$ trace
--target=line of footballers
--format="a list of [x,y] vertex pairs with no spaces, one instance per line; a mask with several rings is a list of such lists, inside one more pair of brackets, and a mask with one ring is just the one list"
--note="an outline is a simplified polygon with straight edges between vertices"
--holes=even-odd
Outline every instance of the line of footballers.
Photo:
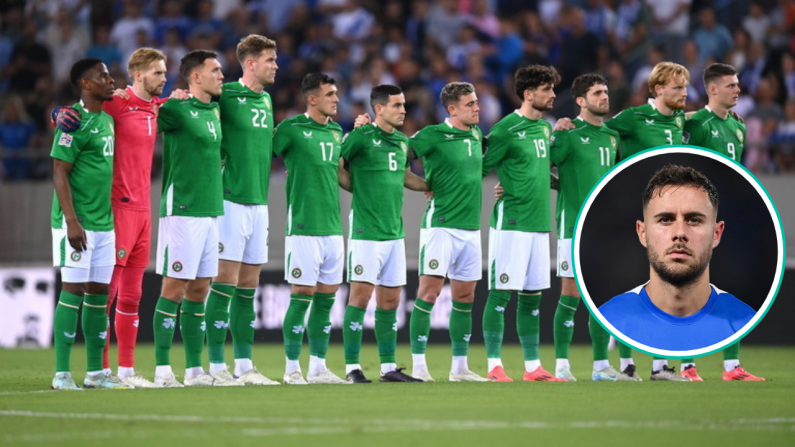
[[[357,116],[355,129],[346,135],[334,120],[339,100],[335,79],[319,72],[306,75],[301,84],[307,111],[274,126],[271,98],[264,88],[274,83],[277,67],[276,42],[260,35],[249,35],[236,46],[243,77],[225,84],[216,52],[192,50],[181,60],[180,73],[189,87],[161,100],[166,70],[164,53],[152,48],[137,49],[127,62],[132,85],[118,91],[103,61],[82,59],[71,68],[71,81],[80,91],[81,102],[52,112],[57,127],[52,150],[55,193],[52,212],[53,263],[61,268],[63,286],[53,320],[56,367],[52,388],[80,390],[71,375],[70,355],[80,319],[88,353],[84,388],[126,388],[265,385],[279,384],[258,372],[252,361],[255,316],[254,297],[262,264],[268,261],[268,188],[272,156],[282,156],[288,172],[284,279],[293,287],[284,321],[285,384],[368,384],[359,360],[365,311],[373,294],[376,300],[375,329],[381,365],[378,378],[383,382],[434,382],[425,360],[432,310],[447,276],[453,300],[449,326],[453,354],[449,381],[511,381],[501,362],[505,308],[517,294],[517,329],[525,361],[524,381],[574,381],[567,358],[580,297],[571,270],[571,237],[578,210],[593,185],[622,157],[662,144],[688,143],[707,147],[740,160],[746,127],[731,111],[740,92],[735,69],[718,63],[707,68],[703,77],[710,96],[709,106],[686,120],[683,111],[689,74],[684,67],[666,61],[657,65],[649,77],[650,103],[626,110],[604,123],[610,105],[606,80],[596,73],[576,77],[571,91],[582,112],[574,120],[560,119],[555,132],[542,115],[552,107],[560,77],[553,67],[533,65],[517,70],[513,86],[522,105],[495,125],[485,139],[479,128],[478,97],[471,83],[453,82],[443,88],[440,99],[449,115],[442,124],[429,125],[410,138],[399,131],[406,114],[406,99],[398,86],[382,85],[371,89],[373,115]],[[153,383],[133,369],[143,271],[148,264],[151,238],[149,197],[153,149],[158,131],[163,137],[163,172],[155,270],[164,278],[153,319],[156,365]],[[410,320],[412,375],[396,364],[397,308],[406,273],[402,209],[404,188],[425,192],[429,198],[420,231],[419,289]],[[489,226],[488,268],[489,292],[483,317],[483,335],[489,361],[486,378],[468,369],[475,286],[482,276],[480,233],[482,179],[496,168],[500,183]],[[562,292],[554,318],[555,374],[546,371],[539,360],[540,292],[550,287],[550,163],[557,167],[558,276],[562,277]],[[608,360],[609,334],[591,317],[589,327],[594,349],[592,381],[641,381],[628,347],[619,343],[620,370],[613,369]],[[346,262],[350,293],[344,319],[345,380],[325,366],[331,328],[330,313]],[[653,360],[651,380],[700,380],[693,359],[684,360],[680,375],[662,359]],[[739,343],[725,350],[724,380],[760,380],[739,366]],[[187,364],[182,384],[171,369],[171,345],[179,324]],[[352,192],[347,254],[344,249],[338,189]],[[116,300],[117,374],[112,373],[108,356],[110,307]],[[233,336],[234,370],[230,373],[223,350],[229,331]],[[305,377],[298,363],[306,333],[311,357]],[[426,178],[415,176],[408,167],[413,159],[422,159]],[[200,358],[206,341],[211,366],[205,371]]]

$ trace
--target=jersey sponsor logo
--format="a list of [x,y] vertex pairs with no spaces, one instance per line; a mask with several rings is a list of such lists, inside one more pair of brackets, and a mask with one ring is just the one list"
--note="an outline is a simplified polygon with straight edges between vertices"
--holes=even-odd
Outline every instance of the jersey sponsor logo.
[[190,111],[190,114],[192,118],[198,118],[199,112],[197,111]]
[[567,261],[563,261],[561,264],[561,270],[564,271],[568,271],[569,267],[569,265]]
[[124,259],[126,257],[127,253],[125,249],[121,248],[122,249],[119,249],[117,253],[117,257],[120,259]]
[[683,122],[682,117],[679,117],[679,116],[675,118],[675,122],[677,126],[677,127],[682,128],[683,126]]
[[654,119],[645,119],[646,125],[654,125]]
[[339,133],[341,132],[333,131],[332,132],[332,136],[335,142],[337,143],[341,143],[342,141],[342,135]]
[[238,97],[237,99],[240,105],[247,103],[246,102],[247,98],[243,97]]
[[71,147],[71,146],[73,139],[72,135],[71,135],[64,133],[60,136],[58,143],[59,146]]
[[527,132],[525,131],[521,132],[518,132],[517,135],[518,139],[526,139],[527,137]]
[[354,273],[357,275],[362,275],[363,273],[363,266],[361,265],[356,265],[354,269]]
[[590,138],[588,137],[582,138],[584,137],[580,137],[582,144],[590,144]]
[[304,137],[311,140],[313,133],[312,131],[306,132],[307,131],[302,131]]
[[183,265],[178,261],[177,261],[172,264],[172,270],[175,272],[181,272],[183,268]]
[[75,262],[79,262],[80,261],[82,257],[81,253],[77,251],[73,251],[70,256],[70,259]]
[[740,143],[742,143],[744,139],[744,137],[743,133],[741,129],[737,129],[736,131],[736,135]]
[[291,276],[296,279],[301,277],[302,276],[302,272],[300,268],[294,268],[291,272]]
[[372,142],[375,147],[381,147],[382,141],[383,140],[377,140],[373,139]]
[[508,274],[503,273],[503,274],[500,275],[499,279],[502,284],[504,284],[508,283],[510,279]]
[[439,263],[436,259],[432,259],[428,264],[429,268],[432,270],[434,270],[438,268],[439,267]]
[[223,253],[224,249],[224,247],[223,243],[219,242],[218,245],[218,251],[219,253]]
[[363,331],[363,327],[362,324],[356,321],[353,321],[349,326],[352,331]]
[[711,131],[711,133],[713,138],[718,138],[719,136],[719,131],[715,130]]

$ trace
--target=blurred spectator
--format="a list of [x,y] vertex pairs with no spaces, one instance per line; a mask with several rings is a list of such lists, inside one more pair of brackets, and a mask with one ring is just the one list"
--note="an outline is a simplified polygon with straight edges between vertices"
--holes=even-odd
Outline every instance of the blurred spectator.
[[734,45],[726,57],[727,63],[735,67],[738,72],[742,71],[747,63],[749,47],[750,47],[750,36],[747,31],[741,28],[737,28],[734,33],[733,37]]
[[644,92],[648,95],[648,79],[653,69],[656,65],[664,60],[662,50],[655,47],[648,53],[648,57],[646,63],[636,71],[632,84],[633,92]]
[[415,55],[419,60],[424,60],[422,51],[425,46],[426,40],[428,36],[429,20],[429,3],[425,0],[416,0],[412,6],[412,12],[406,23],[406,36],[414,47]]
[[768,42],[773,49],[783,49],[791,52],[795,52],[795,1],[789,0],[778,0],[776,7],[770,14],[772,22],[768,32]]
[[57,20],[60,11],[64,11],[81,28],[86,27],[89,23],[92,8],[90,0],[27,0],[25,11],[25,15],[37,21],[42,25]]
[[67,11],[62,9],[58,13],[56,21],[47,30],[44,35],[43,42],[48,48],[51,54],[58,56],[53,58],[52,65],[52,75],[55,82],[60,83],[69,82],[69,73],[72,66],[76,61],[84,57],[89,47],[89,39],[84,30],[75,28],[72,18],[68,15]]
[[524,55],[524,44],[512,18],[502,18],[500,21],[500,37],[496,40],[491,48],[485,52],[486,56],[484,60],[486,67],[494,72],[497,80],[503,79],[505,76],[512,75],[519,65]]
[[28,147],[32,137],[36,130],[35,126],[26,112],[20,96],[12,95],[6,99],[5,104],[0,120],[0,149],[2,149],[3,161],[7,179],[14,180],[26,179],[29,175],[31,166],[31,159],[25,152]]
[[613,39],[614,35],[616,20],[615,12],[607,5],[606,0],[587,0],[584,12],[584,18],[585,26],[589,31],[597,36],[603,43]]
[[584,73],[596,71],[598,47],[599,49],[599,38],[593,33],[586,28],[585,15],[584,11],[579,8],[572,8],[569,15],[570,21],[570,32],[564,37],[561,52],[561,58],[558,66],[561,76],[563,86],[570,86],[574,78]]
[[472,10],[467,22],[482,36],[488,40],[493,40],[498,38],[500,34],[500,22],[490,9],[488,0],[474,0],[472,3]]
[[357,41],[362,39],[370,34],[370,30],[375,21],[374,16],[362,6],[360,0],[348,0],[340,11],[332,16],[333,27],[334,35],[339,39],[346,42]]
[[690,24],[690,9],[692,0],[645,0],[651,12],[653,20],[653,33],[657,45],[664,45],[665,50],[664,53],[666,59],[681,62],[680,52],[679,50],[688,33]]
[[184,41],[187,38],[192,26],[190,18],[184,14],[181,2],[174,0],[169,0],[163,3],[161,14],[157,19],[155,27],[154,40],[159,44],[163,44],[165,40],[165,36],[166,32],[172,29],[176,30],[179,34],[180,41]]
[[795,100],[795,55],[792,53],[786,53],[782,55],[781,63],[783,84],[786,94],[787,101],[791,101]]
[[116,69],[122,66],[122,61],[121,54],[116,46],[110,43],[110,29],[104,25],[100,25],[95,28],[93,42],[87,51],[85,57],[93,57],[103,60],[110,70]]
[[122,55],[122,60],[127,61],[129,57],[138,47],[138,40],[136,35],[139,30],[143,30],[150,38],[154,35],[154,23],[150,18],[142,16],[141,7],[134,1],[126,1],[124,8],[124,15],[116,22],[111,30],[110,40],[119,48]]
[[164,88],[164,95],[170,93],[174,88],[179,79],[179,70],[181,59],[189,52],[182,43],[179,38],[179,31],[172,29],[166,32],[163,46],[159,48],[167,56],[167,82]]
[[610,111],[616,113],[628,107],[629,100],[632,94],[630,86],[626,83],[626,77],[622,65],[617,61],[613,61],[609,63],[606,74],[606,78],[608,82],[610,105]]
[[466,18],[457,10],[456,0],[439,0],[434,3],[429,12],[427,33],[440,47],[444,49],[450,46],[457,35],[460,28],[466,24]]
[[783,121],[779,124],[771,139],[772,147],[774,154],[774,158],[780,172],[795,173],[795,100],[790,100],[785,104]]
[[473,26],[467,25],[460,29],[457,39],[447,48],[446,57],[450,65],[455,69],[461,71],[466,70],[468,55],[472,53],[479,53],[481,50],[481,44],[476,38],[476,31]]
[[765,13],[761,4],[761,3],[755,1],[750,4],[749,15],[744,18],[742,22],[742,28],[747,31],[752,41],[758,43],[764,43],[767,37],[768,31],[772,22],[770,18]]
[[[213,17],[220,20],[224,20],[228,18],[231,13],[236,10],[243,6],[245,0],[214,0]],[[289,3],[285,0],[280,3]]]
[[289,22],[295,8],[300,5],[304,4],[304,0],[253,0],[247,4],[248,10],[253,14],[260,16],[260,22],[266,24],[268,33],[273,34],[279,34]]
[[51,53],[46,47],[38,43],[36,37],[38,31],[34,21],[27,21],[22,39],[17,44],[13,49],[10,62],[3,71],[0,79],[8,79],[8,90],[18,93],[32,92],[38,79],[43,76],[48,76],[52,73],[51,68]]
[[193,22],[187,42],[190,49],[210,49],[223,50],[220,45],[223,39],[223,34],[226,28],[223,22],[213,17],[213,5],[211,0],[199,0],[197,8],[197,17]]
[[748,90],[752,94],[756,93],[759,82],[760,81],[767,66],[767,61],[763,45],[759,43],[752,43],[749,48],[748,60],[745,66],[739,74],[739,78],[741,82]]
[[769,78],[764,78],[759,81],[757,90],[755,95],[756,101],[756,106],[748,116],[760,120],[762,125],[761,130],[761,139],[766,142],[775,133],[778,123],[783,119],[783,111],[781,106],[775,102],[776,93],[774,85]]
[[732,37],[727,28],[716,22],[714,13],[711,9],[705,8],[699,12],[700,24],[693,34],[693,39],[699,50],[699,58],[702,63],[711,58],[722,61],[731,49],[733,44]]

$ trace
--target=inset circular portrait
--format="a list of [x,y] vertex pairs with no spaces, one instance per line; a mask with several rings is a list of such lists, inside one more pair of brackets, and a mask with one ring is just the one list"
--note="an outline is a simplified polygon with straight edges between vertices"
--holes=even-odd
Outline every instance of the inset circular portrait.
[[772,304],[782,280],[785,256],[784,236],[778,212],[762,185],[739,164],[715,152],[691,146],[668,146],[643,152],[619,164],[596,185],[582,207],[575,229],[572,252],[575,276],[582,296],[592,314],[617,339],[638,350],[661,357],[676,358],[699,357],[722,349],[743,337],[761,320]]

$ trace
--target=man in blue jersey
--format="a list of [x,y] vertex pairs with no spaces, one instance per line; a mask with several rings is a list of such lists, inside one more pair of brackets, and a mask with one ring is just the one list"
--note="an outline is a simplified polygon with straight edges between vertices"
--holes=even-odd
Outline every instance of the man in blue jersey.
[[699,349],[718,343],[733,335],[754,317],[755,311],[749,306],[730,294],[718,289],[709,283],[709,264],[713,250],[719,243],[725,227],[724,221],[717,221],[718,195],[716,188],[704,175],[692,168],[673,165],[668,165],[656,172],[647,185],[643,197],[643,221],[636,221],[636,230],[641,244],[646,247],[650,266],[650,280],[645,284],[613,298],[599,308],[605,319],[619,331],[636,342],[658,349],[676,351]]

